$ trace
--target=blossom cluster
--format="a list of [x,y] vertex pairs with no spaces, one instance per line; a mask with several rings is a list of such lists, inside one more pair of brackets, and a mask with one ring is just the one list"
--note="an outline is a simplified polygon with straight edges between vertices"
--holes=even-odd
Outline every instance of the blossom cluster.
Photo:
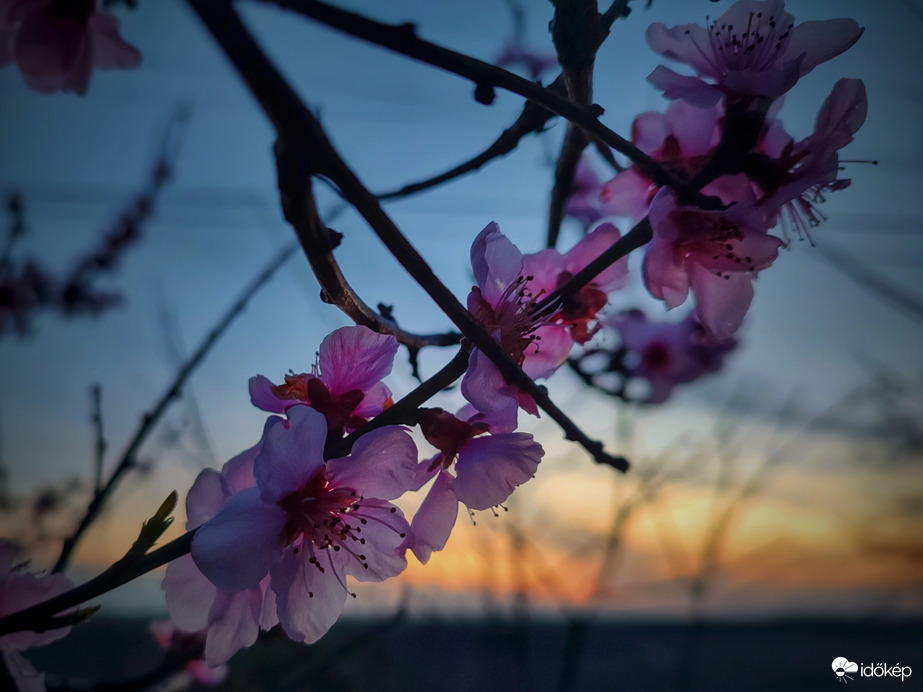
[[118,20],[112,15],[100,9],[97,0],[0,0],[0,66],[15,62],[29,88],[41,92],[71,91],[81,95],[87,93],[93,69],[133,68],[140,64],[141,54],[120,37]]

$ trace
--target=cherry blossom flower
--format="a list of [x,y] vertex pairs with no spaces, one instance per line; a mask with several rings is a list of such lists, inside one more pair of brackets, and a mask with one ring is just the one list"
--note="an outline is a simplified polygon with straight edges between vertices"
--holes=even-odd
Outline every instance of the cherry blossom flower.
[[368,433],[357,441],[350,456],[324,462],[322,455],[328,431],[323,414],[303,405],[288,409],[286,418],[270,417],[253,467],[257,485],[233,495],[213,518],[203,524],[193,538],[191,554],[198,568],[219,590],[234,593],[257,587],[266,576],[276,600],[279,621],[290,638],[309,643],[316,641],[331,627],[343,609],[348,592],[346,575],[365,581],[380,581],[396,575],[406,567],[404,542],[411,529],[398,508],[388,501],[402,495],[413,483],[417,463],[416,447],[404,428],[387,426]]
[[[484,510],[502,504],[515,489],[533,477],[544,454],[542,447],[527,433],[501,433],[487,435],[490,425],[481,421],[462,420],[440,409],[428,409],[421,422],[421,428],[426,439],[439,450],[438,455],[418,465],[417,488],[435,476],[435,481],[412,521],[413,541],[408,545],[421,563],[426,563],[433,552],[441,550],[447,542],[457,517],[459,501],[470,510]],[[454,474],[450,470],[454,462]]]
[[96,0],[3,0],[0,4],[0,39],[6,38],[0,53],[0,64],[4,63],[4,57],[15,60],[29,88],[41,92],[72,91],[82,95],[86,93],[94,67],[105,69],[138,67],[141,60],[140,53],[120,37],[118,19],[99,9]]
[[[682,76],[663,66],[658,66],[647,79],[672,99],[682,99],[700,107],[713,106],[724,96],[734,99],[760,97],[775,99],[788,91],[799,79],[820,64],[844,52],[856,42],[864,31],[852,18],[805,22],[795,27],[793,16],[785,12],[783,0],[740,0],[706,28],[692,24],[668,28],[662,23],[653,23],[646,32],[647,42],[654,51],[668,58],[689,64],[700,77]],[[712,79],[714,83],[704,81],[701,77]]]
[[326,416],[330,437],[340,437],[344,432],[356,429],[391,405],[391,391],[380,381],[390,373],[398,346],[397,340],[393,336],[378,334],[364,326],[350,326],[335,330],[322,341],[312,373],[286,375],[284,384],[275,385],[262,375],[251,378],[249,385],[252,403],[259,408],[274,413],[282,413],[291,406],[305,403]]
[[[683,101],[673,101],[664,113],[646,112],[637,116],[632,123],[632,143],[676,175],[690,177],[698,171],[720,140],[723,111],[721,107],[697,108]],[[611,215],[631,217],[635,222],[646,216],[651,201],[659,188],[642,167],[631,165],[602,186],[600,197],[604,212]],[[706,194],[719,194],[719,191],[707,187],[702,191]]]
[[[564,363],[575,341],[585,341],[592,332],[589,324],[606,302],[606,293],[624,284],[627,272],[627,262],[619,260],[599,275],[553,314],[537,314],[535,307],[540,299],[564,283],[619,238],[619,230],[610,223],[602,223],[564,255],[551,248],[525,257],[501,232],[495,223],[490,223],[476,238],[471,249],[471,259],[477,284],[468,296],[468,309],[510,356],[532,379],[549,377]],[[473,349],[461,387],[463,396],[483,414],[499,417],[496,424],[507,432],[515,429],[519,406],[536,415],[537,409],[531,398],[507,383],[492,362],[478,350]]]
[[[189,633],[176,628],[170,620],[152,623],[151,631],[158,643],[164,651],[186,658],[201,648],[207,635],[205,630]],[[183,665],[183,669],[194,682],[205,685],[212,685],[220,683],[226,678],[228,671],[228,665],[211,666],[201,658],[192,658]]]
[[696,299],[695,314],[711,337],[719,340],[728,338],[738,329],[753,297],[752,281],[756,274],[774,261],[783,242],[767,233],[766,220],[751,198],[742,200],[723,211],[702,210],[695,207],[679,205],[673,192],[665,188],[654,197],[649,216],[654,236],[647,249],[642,266],[645,285],[654,297],[665,301],[667,308],[672,309],[684,302],[691,287]]
[[761,194],[760,204],[773,219],[781,217],[785,228],[791,227],[800,238],[809,237],[809,228],[817,226],[824,217],[816,208],[816,204],[823,201],[825,193],[843,189],[850,184],[850,180],[837,178],[840,170],[838,150],[847,145],[864,122],[867,112],[866,88],[860,79],[840,79],[824,102],[816,119],[814,133],[798,143],[785,133],[778,121],[769,122],[767,134],[761,140],[758,150],[769,158],[767,164],[748,172]]
[[538,81],[548,70],[559,65],[555,53],[541,53],[528,49],[519,40],[511,40],[505,44],[493,62],[499,67],[508,68],[522,67],[532,80]]
[[[73,585],[68,578],[61,574],[36,574],[26,571],[25,564],[16,562],[18,547],[9,540],[0,539],[0,616],[4,616],[24,609],[61,594],[71,589]],[[42,632],[20,631],[0,637],[0,648],[6,668],[20,692],[45,692],[44,674],[37,671],[30,661],[18,653],[34,647],[46,645],[67,635],[71,627],[65,627]]]
[[666,401],[675,385],[691,382],[709,373],[718,371],[722,366],[725,356],[737,346],[736,340],[714,341],[708,336],[692,312],[681,322],[652,322],[641,310],[630,310],[606,318],[606,325],[618,331],[624,354],[621,361],[626,377],[646,380],[649,385],[649,391],[644,401],[652,404]]
[[[186,634],[206,631],[204,655],[207,665],[217,669],[240,649],[252,645],[256,640],[260,629],[267,630],[278,623],[273,594],[267,592],[268,578],[250,588],[232,592],[218,588],[202,574],[189,554],[169,563],[162,586],[165,590],[167,609],[174,624]],[[241,491],[257,486],[252,467],[261,447],[257,444],[227,462],[220,473],[213,469],[205,469],[198,476],[186,498],[187,530],[195,529],[214,517]]]
[[585,151],[578,161],[574,176],[573,191],[566,201],[563,215],[577,219],[587,231],[597,222],[605,216],[600,201],[600,195],[602,184],[592,165]]

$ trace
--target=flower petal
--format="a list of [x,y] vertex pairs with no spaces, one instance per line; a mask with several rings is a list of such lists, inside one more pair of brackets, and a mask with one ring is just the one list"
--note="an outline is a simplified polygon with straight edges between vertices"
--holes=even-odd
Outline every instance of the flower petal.
[[249,391],[252,404],[258,408],[271,413],[284,413],[287,407],[296,404],[303,403],[296,399],[283,400],[276,396],[272,391],[275,386],[269,379],[262,375],[258,375],[250,378],[249,383]]
[[362,436],[354,445],[350,456],[331,460],[327,464],[327,479],[332,486],[353,488],[366,497],[390,500],[399,497],[409,490],[413,484],[417,468],[417,448],[405,427],[387,426],[372,431]]
[[324,415],[304,405],[297,405],[288,410],[288,419],[270,418],[265,427],[260,451],[254,463],[254,474],[264,502],[274,504],[290,493],[300,489],[322,469],[324,463],[323,454],[327,431],[327,425]]
[[186,498],[187,530],[195,528],[212,518],[220,511],[229,494],[225,490],[226,485],[221,473],[213,469],[205,469],[200,472],[189,491]]
[[503,235],[496,223],[492,222],[481,231],[472,244],[470,254],[471,262],[476,282],[484,298],[490,305],[495,307],[504,291],[519,277],[522,271],[522,255],[512,242]]
[[697,263],[691,262],[689,265],[690,281],[696,301],[696,315],[711,337],[717,340],[723,340],[732,336],[739,328],[753,298],[752,275],[747,273],[726,274],[720,278]]
[[[619,230],[612,222],[604,221],[599,224],[564,255],[567,270],[572,274],[578,273],[622,237]],[[591,285],[606,293],[622,287],[627,283],[628,261],[626,256],[612,264],[600,273],[591,281]]]
[[214,666],[225,663],[240,649],[251,645],[256,641],[259,631],[258,621],[263,601],[262,589],[258,585],[254,588],[231,594],[219,591],[209,614],[205,648],[205,659],[209,665]]
[[533,439],[532,435],[524,433],[504,433],[473,438],[461,449],[456,464],[456,477],[451,487],[458,499],[471,509],[478,510],[486,509],[504,502],[515,488],[533,477],[544,454],[542,447]]
[[390,373],[398,346],[396,338],[391,335],[379,334],[364,326],[341,327],[325,337],[320,346],[318,360],[322,380],[332,394],[338,396],[356,389],[365,392]]
[[321,551],[324,555],[319,556],[324,573],[314,564],[308,562],[310,556],[307,550],[297,554],[288,550],[271,571],[271,588],[276,596],[279,621],[283,629],[291,639],[309,644],[315,642],[323,636],[337,620],[343,610],[347,594],[342,574],[338,580],[332,559],[328,560],[330,551]]
[[166,606],[172,621],[177,627],[188,632],[197,632],[207,627],[209,613],[217,595],[217,587],[205,577],[195,564],[193,559],[188,553],[168,564],[162,584],[165,595]]
[[[397,575],[405,569],[407,564],[402,545],[410,533],[411,529],[402,512],[392,504],[383,500],[363,499],[353,516],[360,519],[359,535],[366,542],[355,546],[356,553],[366,556],[364,560],[350,555],[345,558],[345,572],[360,581],[382,581]],[[356,524],[354,517],[350,523]]]
[[269,572],[270,568],[277,559],[281,549],[280,540],[287,517],[286,513],[276,505],[263,503],[258,488],[251,488],[243,491],[232,497],[218,514],[199,528],[193,538],[191,552],[196,565],[206,577],[220,589],[231,593],[254,587]]
[[441,471],[413,519],[411,526],[415,541],[410,549],[423,565],[429,560],[432,552],[444,549],[458,515],[458,499],[451,489],[452,477],[448,472]]
[[821,63],[836,57],[856,43],[864,31],[854,19],[840,18],[820,21],[806,21],[794,27],[783,54],[779,59],[783,61],[793,59],[803,55],[804,57],[800,67],[800,76],[805,75]]
[[720,89],[696,77],[680,75],[664,66],[659,65],[651,73],[646,80],[663,92],[664,97],[672,100],[681,99],[699,108],[709,108],[714,106],[720,101],[722,94]]

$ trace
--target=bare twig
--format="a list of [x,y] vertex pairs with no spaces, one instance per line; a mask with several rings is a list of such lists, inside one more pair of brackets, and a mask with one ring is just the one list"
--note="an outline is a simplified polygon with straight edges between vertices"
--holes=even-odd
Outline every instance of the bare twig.
[[102,487],[102,479],[105,453],[107,448],[107,443],[104,435],[102,411],[101,408],[101,387],[98,383],[91,386],[91,420],[94,429],[95,445],[94,486],[94,493],[99,493]]

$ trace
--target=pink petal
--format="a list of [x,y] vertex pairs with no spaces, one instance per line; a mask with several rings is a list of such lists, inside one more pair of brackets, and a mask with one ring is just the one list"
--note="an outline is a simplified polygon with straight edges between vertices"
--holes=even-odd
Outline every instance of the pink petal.
[[391,335],[379,334],[364,326],[352,326],[338,329],[327,336],[320,345],[318,362],[322,380],[332,394],[336,396],[354,390],[366,391],[390,373],[398,346],[396,338]]
[[[259,443],[242,452],[224,464],[221,474],[224,478],[229,490],[233,493],[255,486],[256,482],[253,469],[256,458],[260,451],[261,447]],[[271,424],[268,420],[266,425]]]
[[752,300],[753,294],[751,274],[741,273],[725,275],[727,278],[717,276],[696,263],[689,263],[690,280],[696,300],[696,315],[711,337],[717,340],[723,340],[732,336],[739,328]]
[[46,692],[45,674],[37,671],[30,661],[16,651],[3,647],[2,651],[4,664],[19,692]]
[[390,500],[399,497],[409,490],[413,484],[417,468],[417,448],[405,427],[387,426],[372,431],[362,436],[354,445],[350,456],[331,460],[327,464],[327,479],[331,486],[352,488],[366,497]]
[[277,604],[275,592],[270,587],[271,578],[268,574],[260,583],[260,588],[263,593],[263,605],[259,623],[261,629],[267,631],[279,624],[279,620],[277,612]]
[[256,641],[259,631],[258,620],[261,612],[263,596],[261,589],[258,585],[254,588],[231,594],[219,591],[209,614],[208,625],[205,647],[205,659],[209,665],[214,666],[225,663],[240,649],[251,645]]
[[671,133],[676,139],[679,144],[683,157],[701,156],[709,153],[718,142],[720,138],[718,123],[721,113],[718,107],[705,108],[697,107],[685,100],[679,100],[670,104],[665,114],[668,121]]
[[476,348],[469,357],[469,366],[462,380],[461,389],[463,395],[479,412],[491,418],[499,431],[513,431],[517,426],[519,401],[517,388],[507,384],[501,373],[491,361]]
[[[64,574],[33,574],[21,569],[8,574],[4,580],[0,578],[0,616],[18,611],[59,595],[73,588],[72,582]],[[67,635],[70,630],[70,626],[41,632],[25,631],[16,632],[3,636],[0,640],[0,647],[24,650],[34,647],[46,645]]]
[[503,292],[520,276],[522,268],[522,256],[518,249],[502,234],[497,224],[492,222],[479,233],[472,245],[470,253],[471,262],[476,282],[483,296],[491,306],[496,306]]
[[212,518],[220,511],[229,494],[225,492],[225,482],[220,473],[213,469],[204,469],[197,477],[186,497],[187,530],[195,528]]
[[643,218],[647,213],[651,197],[657,188],[650,179],[646,177],[633,167],[619,173],[612,179],[603,185],[600,196],[604,211],[608,214],[619,216],[628,216],[635,220]]
[[680,75],[664,66],[659,65],[651,73],[647,79],[651,84],[662,91],[665,97],[672,100],[681,99],[699,108],[709,108],[715,106],[720,100],[722,96],[721,90],[696,77]]
[[647,111],[636,116],[632,124],[632,142],[645,153],[654,156],[659,154],[664,142],[673,131],[665,114],[653,111]]
[[689,289],[687,269],[685,261],[677,253],[672,242],[656,237],[648,244],[642,264],[642,273],[645,285],[653,297],[665,301],[668,309],[672,309],[682,304],[687,298]]
[[867,113],[867,99],[865,87],[861,80],[843,78],[838,81],[822,106],[816,120],[814,137],[823,142],[823,146],[835,149],[839,149],[852,141],[852,136],[864,123]]
[[[324,635],[336,621],[343,610],[347,594],[345,586],[337,577],[335,564],[329,556],[332,551],[326,550],[317,556],[325,570],[321,573],[317,566],[308,562],[310,556],[306,550],[298,554],[288,550],[273,568],[271,575],[271,589],[276,595],[279,622],[286,633],[291,639],[309,644],[314,643]],[[346,578],[341,574],[340,579]]]
[[854,20],[845,18],[803,22],[793,29],[780,60],[789,60],[804,55],[800,69],[800,76],[807,74],[818,65],[837,56],[855,44],[864,31]]
[[284,400],[279,398],[272,392],[273,384],[269,379],[262,375],[258,375],[250,378],[249,383],[249,391],[251,399],[251,403],[262,410],[273,413],[284,413],[287,407],[296,404],[303,403],[296,399],[288,399]]
[[376,416],[382,412],[387,406],[392,397],[391,391],[387,386],[379,382],[367,389],[365,395],[360,403],[353,412],[356,415],[365,418],[371,418]]
[[460,501],[473,510],[482,510],[498,505],[505,501],[515,488],[533,477],[544,453],[542,447],[534,441],[532,435],[523,433],[505,433],[473,438],[461,449],[456,464],[456,477],[451,488]]
[[646,31],[645,37],[651,49],[667,58],[689,64],[700,74],[718,78],[722,76],[711,48],[711,43],[707,30],[700,26],[692,24],[676,26],[668,28],[662,23],[658,22],[650,25]]
[[23,12],[22,22],[13,39],[12,52],[29,88],[46,93],[60,90],[70,90],[85,93],[92,67],[90,52],[89,37],[84,28],[66,18],[57,16],[45,7],[30,6],[31,11]]
[[435,482],[414,517],[411,526],[415,541],[411,550],[420,562],[424,564],[429,560],[432,552],[444,549],[458,515],[458,499],[451,489],[452,477],[447,471],[439,472]]
[[[620,239],[621,235],[619,230],[613,223],[604,221],[599,224],[564,255],[567,270],[572,274],[576,274]],[[591,285],[606,293],[624,286],[627,282],[628,265],[627,257],[617,261],[604,270],[592,280]]]
[[209,613],[217,594],[217,587],[208,580],[197,567],[191,556],[187,554],[173,561],[168,564],[162,584],[165,595],[166,606],[172,621],[177,627],[188,632],[197,632],[207,627]]
[[90,16],[89,25],[93,47],[93,61],[95,66],[105,69],[111,69],[118,68],[123,69],[136,68],[141,62],[141,54],[136,48],[123,40],[119,35],[119,23],[116,17],[104,12],[98,11]]
[[550,377],[567,359],[574,345],[574,340],[566,326],[562,325],[547,325],[536,330],[535,335],[539,338],[530,345],[526,350],[522,367],[526,374],[533,379]]
[[555,249],[547,248],[537,253],[527,254],[522,256],[522,275],[533,277],[528,283],[528,288],[535,296],[543,291],[547,294],[557,288],[558,275],[566,268],[561,254]]
[[[365,555],[365,560],[349,555],[344,557],[346,573],[360,581],[382,581],[397,575],[405,569],[407,564],[402,545],[410,533],[411,529],[402,512],[391,503],[380,500],[366,498],[360,501],[360,506],[354,516],[366,520],[360,526],[361,536],[366,543],[354,545],[356,554]],[[350,523],[357,522],[354,517]]]
[[254,472],[264,503],[274,504],[291,493],[300,489],[322,469],[324,463],[323,454],[327,431],[325,415],[306,406],[300,405],[288,409],[288,420],[273,417],[267,423],[263,436],[261,449],[254,463]]
[[282,533],[287,519],[286,513],[275,505],[262,502],[258,488],[252,488],[243,491],[232,497],[219,514],[198,529],[192,541],[192,556],[199,570],[221,590],[233,593],[256,586],[269,571],[281,552]]

